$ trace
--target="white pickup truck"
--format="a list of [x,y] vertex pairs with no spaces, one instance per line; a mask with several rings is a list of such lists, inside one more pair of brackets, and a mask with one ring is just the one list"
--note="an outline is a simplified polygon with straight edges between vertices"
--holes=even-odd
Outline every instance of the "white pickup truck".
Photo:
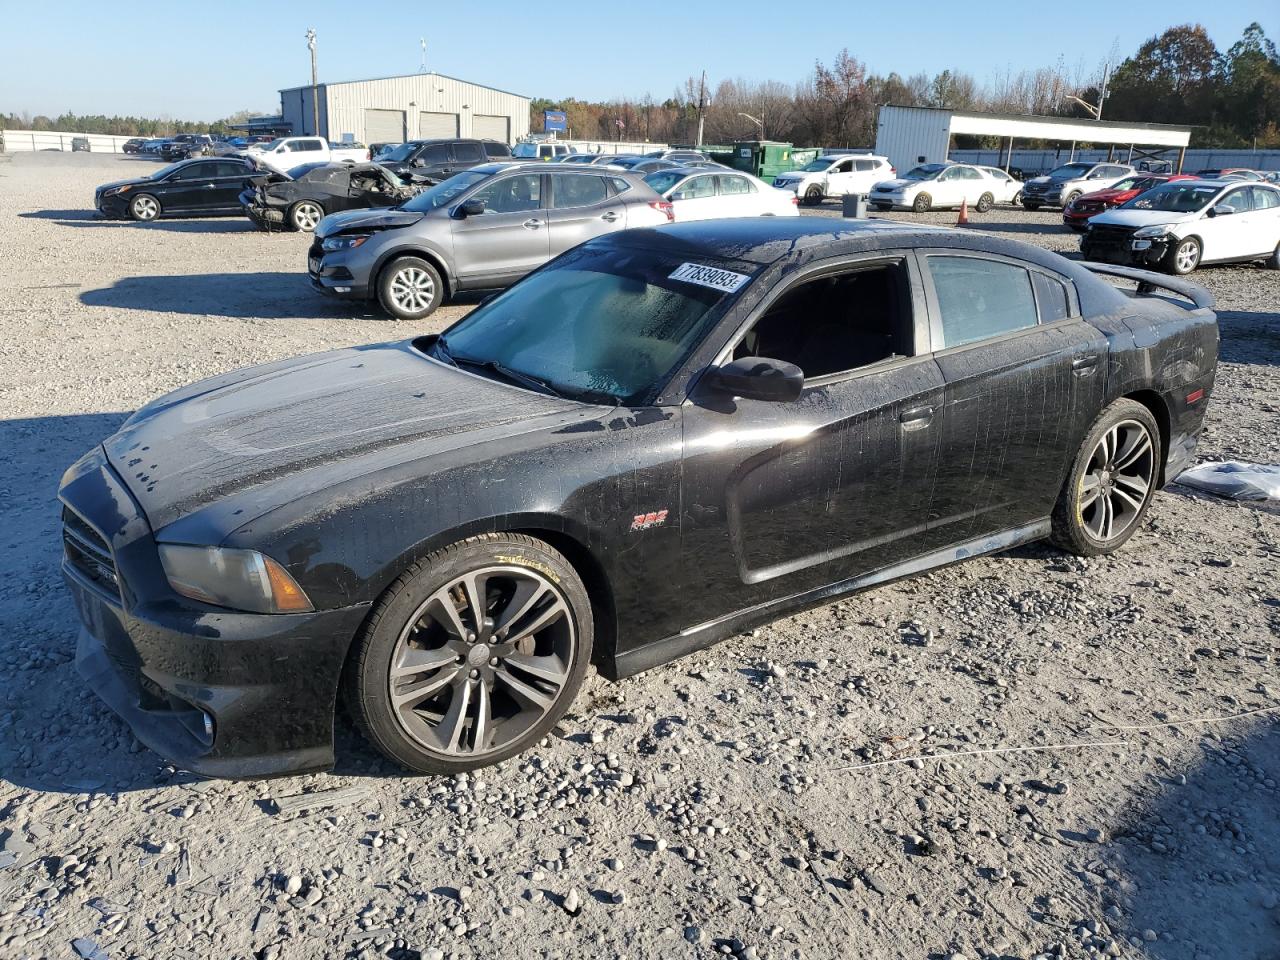
[[304,136],[279,138],[266,144],[254,144],[239,154],[251,158],[261,166],[265,166],[282,173],[304,164],[329,162],[340,163],[359,163],[369,161],[369,149],[361,145],[346,147],[331,144],[319,137]]

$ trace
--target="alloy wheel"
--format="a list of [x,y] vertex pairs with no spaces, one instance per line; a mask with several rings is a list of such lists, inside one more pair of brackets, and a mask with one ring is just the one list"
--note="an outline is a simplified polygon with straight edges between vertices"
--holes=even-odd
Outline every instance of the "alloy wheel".
[[1078,507],[1082,524],[1094,540],[1105,543],[1123,536],[1138,517],[1151,493],[1155,475],[1155,444],[1146,426],[1134,420],[1123,420],[1109,428],[1100,439],[1091,454],[1079,486]]
[[410,266],[398,271],[390,285],[390,295],[394,303],[406,313],[416,313],[429,307],[435,299],[435,283],[426,270]]
[[140,220],[150,220],[155,218],[159,211],[158,203],[152,197],[143,195],[135,199],[133,205],[133,210],[136,217]]
[[323,216],[321,209],[314,203],[305,202],[299,204],[294,210],[294,224],[300,230],[306,232],[313,231]]
[[401,728],[428,752],[454,759],[471,759],[501,750],[529,731],[554,708],[573,668],[577,644],[576,627],[565,595],[549,576],[526,566],[493,565],[463,574],[437,590],[420,605],[401,632],[392,655],[388,681],[392,709]]
[[1198,244],[1193,240],[1189,239],[1180,243],[1175,252],[1175,263],[1179,273],[1190,273],[1197,265],[1200,254]]

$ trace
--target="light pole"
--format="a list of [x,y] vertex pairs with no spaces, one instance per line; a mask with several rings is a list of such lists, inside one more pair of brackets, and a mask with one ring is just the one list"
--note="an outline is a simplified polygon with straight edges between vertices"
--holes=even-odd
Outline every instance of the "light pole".
[[765,140],[765,129],[763,121],[743,112],[738,112],[738,116],[744,117],[754,123],[759,128],[761,141]]
[[311,59],[311,89],[313,112],[313,134],[319,136],[317,85],[317,70],[316,41],[317,36],[314,28],[308,28],[305,35]]

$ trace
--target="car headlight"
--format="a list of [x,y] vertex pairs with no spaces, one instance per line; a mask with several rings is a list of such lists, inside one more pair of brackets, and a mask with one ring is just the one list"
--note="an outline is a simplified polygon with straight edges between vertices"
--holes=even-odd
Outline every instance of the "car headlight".
[[105,190],[102,196],[110,196],[122,194],[127,192],[133,188],[132,185],[124,185]]
[[1168,233],[1169,227],[1166,225],[1155,225],[1141,228],[1134,232],[1133,237],[1137,239],[1153,239],[1163,236]]
[[257,551],[214,547],[159,544],[159,556],[170,586],[181,595],[217,606],[257,613],[286,613],[309,612],[315,608],[296,582],[280,564]]
[[337,236],[324,239],[321,244],[324,251],[331,252],[355,248],[361,246],[371,235],[364,235],[355,235]]

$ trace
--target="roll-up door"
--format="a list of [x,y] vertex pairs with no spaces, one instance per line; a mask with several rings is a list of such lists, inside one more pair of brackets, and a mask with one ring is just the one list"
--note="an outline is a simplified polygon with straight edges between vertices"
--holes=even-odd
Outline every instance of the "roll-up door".
[[379,143],[398,143],[405,141],[405,111],[378,109],[365,109],[365,140],[366,144]]
[[510,118],[505,116],[481,115],[477,114],[473,118],[473,136],[478,139],[489,139],[510,145]]
[[452,113],[428,112],[424,111],[420,113],[419,126],[419,139],[453,138],[458,136],[458,114]]

